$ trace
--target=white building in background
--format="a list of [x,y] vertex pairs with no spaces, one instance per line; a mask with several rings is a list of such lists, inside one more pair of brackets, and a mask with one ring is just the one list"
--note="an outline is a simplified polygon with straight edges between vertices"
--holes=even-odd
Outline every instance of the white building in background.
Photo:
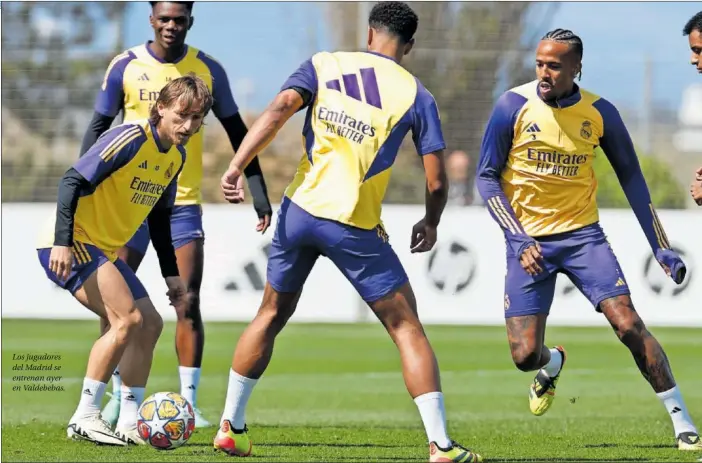
[[682,153],[691,153],[702,154],[702,84],[695,84],[688,87],[684,90],[683,98],[679,112],[678,119],[680,124],[680,128],[674,136],[673,141],[676,149]]

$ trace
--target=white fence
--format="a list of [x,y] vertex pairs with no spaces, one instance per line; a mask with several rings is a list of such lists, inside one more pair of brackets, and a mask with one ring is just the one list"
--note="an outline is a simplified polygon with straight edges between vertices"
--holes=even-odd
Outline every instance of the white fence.
[[[421,318],[425,323],[458,324],[503,324],[504,244],[501,232],[483,208],[448,208],[439,229],[439,243],[430,254],[409,254],[410,227],[423,216],[423,206],[385,206],[383,217],[391,242],[406,268],[417,296]],[[632,292],[635,306],[646,323],[653,326],[702,326],[702,282],[699,267],[702,263],[702,211],[659,211],[660,216],[672,245],[684,255],[689,272],[683,285],[676,286],[654,261],[648,244],[631,210],[601,211],[601,222],[619,259]],[[273,227],[263,236],[255,232],[255,217],[251,206],[205,205],[204,224],[206,232],[205,267],[201,298],[204,321],[249,321],[259,306],[266,273],[266,247],[272,237]],[[95,318],[92,314],[48,280],[39,264],[35,249],[36,235],[53,209],[52,204],[2,204],[2,318]],[[340,322],[375,321],[372,315],[352,287],[328,260],[320,259],[308,281],[293,322]],[[563,275],[559,275],[556,295],[548,325],[605,325],[605,321]],[[138,274],[166,320],[174,320],[174,314],[165,297],[165,290],[154,251],[150,249]]]

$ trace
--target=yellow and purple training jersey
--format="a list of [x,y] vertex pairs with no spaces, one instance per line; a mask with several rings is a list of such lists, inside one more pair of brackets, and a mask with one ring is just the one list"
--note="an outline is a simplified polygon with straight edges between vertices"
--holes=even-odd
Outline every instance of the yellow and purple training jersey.
[[320,52],[305,62],[287,80],[282,89],[299,88],[311,94],[303,131],[303,153],[295,176],[285,193],[286,197],[313,216],[332,220],[366,230],[374,229],[381,221],[381,206],[390,179],[391,169],[405,135],[412,130],[414,144],[419,155],[425,155],[445,148],[437,106],[434,98],[414,76],[389,57],[371,52]]
[[[95,111],[106,116],[115,117],[122,109],[124,113],[124,123],[148,118],[151,108],[157,99],[160,91],[170,80],[192,73],[204,80],[214,97],[213,113],[220,119],[229,117],[238,113],[238,108],[233,98],[226,73],[221,65],[207,54],[195,48],[186,46],[183,55],[174,62],[165,62],[152,53],[148,43],[134,47],[116,56],[109,65],[95,104]],[[203,173],[203,128],[192,137],[185,146],[188,154],[185,165],[178,179],[178,188],[176,198],[176,205],[201,204],[201,185]]]
[[599,216],[596,197],[597,183],[593,168],[596,147],[601,147],[611,164],[654,252],[659,249],[669,249],[669,244],[651,201],[650,195],[630,136],[616,108],[608,101],[576,86],[572,95],[552,103],[544,101],[539,94],[538,80],[509,90],[500,97],[488,122],[482,143],[477,178],[478,187],[491,215],[504,231],[508,245],[516,256],[536,237],[557,235],[582,229],[599,221]]
[[[94,246],[100,250],[112,261],[117,259],[117,252],[134,234],[158,202],[166,202],[165,207],[172,207],[176,191],[176,180],[185,160],[185,149],[179,145],[174,145],[169,149],[163,149],[154,126],[147,120],[127,123],[117,126],[104,133],[85,155],[78,159],[72,167],[90,184],[81,190],[73,219],[73,241]],[[54,226],[56,217],[55,214],[40,239],[37,248],[50,248],[55,244]]]

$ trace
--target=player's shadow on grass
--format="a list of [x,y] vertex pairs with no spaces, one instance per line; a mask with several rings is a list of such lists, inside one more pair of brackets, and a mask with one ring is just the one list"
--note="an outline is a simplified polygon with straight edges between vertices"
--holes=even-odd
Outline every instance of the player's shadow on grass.
[[[638,448],[645,449],[674,449],[675,447],[670,445],[662,444],[628,444],[624,447]],[[622,447],[622,444],[612,443],[603,443],[601,444],[585,444],[584,448],[592,449],[593,448],[609,448]]]
[[[362,443],[303,443],[299,442],[281,443],[273,442],[275,443],[260,443],[256,446],[263,447],[321,447],[344,448],[403,448],[407,447],[406,445],[396,444],[384,444]],[[212,447],[212,443],[188,443],[188,447]]]
[[373,429],[396,430],[417,430],[421,432],[424,432],[420,424],[419,426],[411,424],[389,425],[372,423],[374,424],[335,424],[331,425],[317,424],[307,424],[301,425],[295,424],[257,425],[257,428],[279,429],[292,428],[299,429],[301,426],[310,429],[322,429],[326,430],[340,429],[344,430],[353,429],[373,430]]
[[652,460],[643,457],[629,458],[609,458],[605,459],[599,458],[585,458],[553,457],[554,458],[524,459],[511,458],[503,459],[494,459],[486,458],[486,461],[505,462],[532,462],[536,463],[541,462],[601,462],[605,461],[610,462],[629,462],[652,461]]
[[630,446],[632,447],[646,449],[676,449],[676,447],[672,445],[660,444],[635,444]]
[[258,445],[265,447],[321,447],[344,448],[402,448],[407,447],[406,445],[396,444],[384,444],[362,443],[311,443],[291,442],[289,443],[263,443]]

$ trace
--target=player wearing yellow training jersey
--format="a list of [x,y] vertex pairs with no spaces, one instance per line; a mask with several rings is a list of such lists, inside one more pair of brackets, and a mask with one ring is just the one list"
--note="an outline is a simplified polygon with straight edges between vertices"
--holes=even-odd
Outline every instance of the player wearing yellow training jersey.
[[[191,75],[173,80],[163,88],[147,120],[124,123],[105,132],[65,174],[59,188],[56,215],[37,246],[39,260],[49,279],[72,294],[80,302],[101,318],[109,321],[110,329],[94,343],[89,359],[78,408],[70,420],[67,432],[69,437],[113,445],[122,445],[143,443],[137,432],[137,410],[143,399],[154,351],[163,323],[144,287],[135,274],[116,254],[146,219],[172,304],[180,311],[187,290],[180,278],[171,235],[171,211],[175,200],[178,174],[182,171],[186,156],[185,144],[199,129],[212,104],[212,97],[203,80]],[[122,408],[115,431],[104,421],[100,412],[101,401],[111,374],[119,364],[122,375]]]
[[[193,2],[150,2],[152,6],[150,21],[154,31],[154,40],[129,49],[115,57],[109,66],[95,104],[95,115],[83,142],[83,152],[107,129],[119,112],[123,112],[125,121],[145,118],[163,86],[170,80],[191,72],[204,79],[215,99],[212,111],[225,130],[233,148],[237,150],[247,130],[232,95],[226,73],[220,64],[207,54],[185,43],[187,32],[193,24],[192,10]],[[201,187],[203,172],[203,131],[199,131],[188,143],[186,163],[178,180],[178,189],[171,221],[171,226],[180,272],[188,289],[185,308],[177,314],[176,337],[176,351],[178,358],[181,393],[194,407],[197,427],[209,426],[196,404],[204,345],[204,327],[200,312],[200,290],[203,272],[205,235],[202,224]],[[272,212],[260,166],[256,159],[245,171],[258,219],[257,230],[263,233],[268,228]],[[120,252],[120,256],[136,272],[148,246],[148,233],[146,222]],[[120,402],[120,378],[118,370],[113,377],[113,396],[103,412],[107,420],[114,424],[118,418]]]
[[275,338],[293,314],[303,286],[318,257],[328,257],[347,278],[385,326],[400,351],[406,387],[417,405],[429,439],[431,461],[479,462],[481,456],[449,440],[438,369],[434,353],[418,318],[415,298],[405,272],[381,224],[381,204],[390,179],[390,171],[403,139],[409,131],[426,170],[427,215],[412,228],[411,251],[426,252],[435,245],[438,223],[447,199],[447,183],[443,160],[444,141],[436,102],[420,81],[399,64],[413,46],[418,17],[405,2],[384,2],[375,5],[369,17],[368,52],[317,53],[292,74],[265,113],[255,122],[221,181],[226,200],[239,203],[237,183],[243,169],[273,138],[289,117],[304,107],[308,108],[303,130],[302,154],[298,170],[283,199],[269,256],[267,282],[258,314],[242,335],[234,353],[226,402],[214,444],[215,448],[232,455],[248,455],[252,451],[245,420],[246,405],[253,388],[270,361]]
[[582,40],[570,31],[557,29],[543,36],[536,53],[537,80],[508,91],[499,98],[488,123],[482,145],[477,179],[479,190],[492,216],[504,231],[507,247],[507,271],[505,283],[504,306],[508,336],[514,362],[521,371],[539,370],[530,388],[530,409],[536,415],[543,415],[551,405],[566,357],[563,347],[548,349],[544,344],[546,320],[552,304],[557,274],[564,273],[607,319],[622,342],[629,348],[639,367],[672,417],[678,448],[697,449],[699,437],[686,409],[662,347],[645,326],[633,306],[627,281],[600,225],[596,200],[597,183],[593,170],[595,148],[601,147],[610,161],[658,262],[677,284],[683,281],[687,269],[680,256],[671,248],[655,210],[630,137],[618,112],[610,102],[579,87],[574,81],[582,69]]
[[[691,18],[686,24],[683,29],[683,35],[688,37],[691,54],[690,63],[695,66],[698,73],[702,75],[702,10]],[[695,179],[690,187],[691,196],[698,206],[702,206],[702,166],[695,172]]]

